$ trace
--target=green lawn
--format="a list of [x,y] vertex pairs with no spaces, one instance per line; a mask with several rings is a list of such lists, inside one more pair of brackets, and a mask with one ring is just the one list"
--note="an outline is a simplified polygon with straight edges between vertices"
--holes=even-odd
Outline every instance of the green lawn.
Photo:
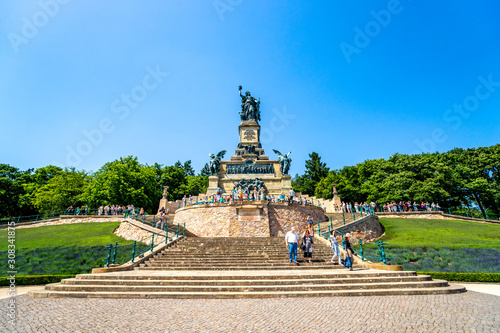
[[445,247],[452,249],[466,248],[477,249],[500,249],[500,225],[489,224],[465,221],[399,218],[380,218],[380,222],[385,228],[385,234],[382,240],[388,243],[387,247],[394,248],[404,247],[407,248],[413,248],[417,247],[426,248],[431,247],[437,249]]
[[[120,222],[104,222],[102,223],[84,223],[60,225],[38,227],[15,230],[15,239],[16,251],[20,251],[24,252],[42,248],[79,247],[105,245],[118,241],[121,245],[133,243],[133,241],[128,241],[113,234],[114,230],[120,225]],[[7,230],[0,230],[0,251],[7,251]]]

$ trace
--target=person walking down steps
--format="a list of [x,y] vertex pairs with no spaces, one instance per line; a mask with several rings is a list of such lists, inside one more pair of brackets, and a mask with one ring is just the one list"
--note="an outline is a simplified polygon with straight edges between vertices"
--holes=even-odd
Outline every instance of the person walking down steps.
[[285,236],[286,243],[289,251],[289,262],[291,265],[292,261],[296,264],[298,264],[297,261],[297,251],[298,235],[295,231],[295,227],[292,227],[290,231],[289,230]]
[[348,233],[345,237],[344,241],[344,245],[346,253],[346,256],[344,266],[350,270],[351,271],[353,270],[353,266],[352,268],[353,262],[353,250],[352,248],[349,240],[350,236]]
[[338,265],[341,265],[341,258],[338,241],[336,236],[336,232],[335,231],[331,231],[330,233],[330,237],[331,249],[334,254],[331,259],[331,262],[335,264],[334,258],[338,257]]
[[312,263],[313,243],[314,245],[313,238],[309,229],[306,229],[302,236],[302,243],[301,248],[304,252],[304,261],[307,262]]

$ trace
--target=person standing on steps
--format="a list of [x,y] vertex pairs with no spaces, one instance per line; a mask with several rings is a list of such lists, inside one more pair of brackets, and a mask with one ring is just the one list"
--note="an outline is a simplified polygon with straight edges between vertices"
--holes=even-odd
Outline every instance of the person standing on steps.
[[353,266],[352,268],[353,262],[353,250],[350,243],[349,238],[350,238],[350,234],[346,234],[345,238],[344,239],[344,245],[346,253],[345,264],[344,264],[346,268],[347,268],[351,271],[353,271]]
[[309,216],[308,214],[307,221],[307,228],[310,230],[311,234],[312,236],[313,234],[313,219],[310,214]]
[[302,236],[302,243],[304,246],[303,250],[304,252],[304,261],[307,262],[312,263],[312,255],[314,242],[311,233],[309,229],[306,229]]
[[292,227],[290,231],[285,235],[285,239],[289,252],[289,263],[291,264],[293,259],[293,263],[297,264],[297,251],[298,235],[296,232],[294,227]]
[[334,258],[337,257],[338,257],[338,265],[341,265],[341,258],[338,241],[337,240],[336,233],[335,231],[331,231],[330,233],[330,237],[331,249],[334,254],[332,258],[331,257],[331,262],[335,264]]

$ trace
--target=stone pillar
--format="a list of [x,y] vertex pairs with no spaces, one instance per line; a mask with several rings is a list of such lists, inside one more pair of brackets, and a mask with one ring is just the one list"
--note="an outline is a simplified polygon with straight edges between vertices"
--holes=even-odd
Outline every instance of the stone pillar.
[[335,205],[337,205],[338,208],[341,208],[341,199],[338,195],[337,189],[336,188],[336,184],[334,184],[332,185],[333,191],[333,198],[332,200]]
[[164,190],[162,197],[162,200],[161,198],[157,214],[159,214],[159,211],[163,208],[164,208],[166,212],[167,209],[167,207],[168,201],[167,196],[168,192],[167,192],[169,187],[167,186],[163,186]]
[[281,185],[281,192],[282,192],[287,196],[289,195],[291,188],[292,190],[291,179],[292,177],[289,175],[284,175],[282,176]]
[[207,194],[210,195],[216,194],[217,190],[219,186],[218,181],[219,181],[219,177],[217,175],[215,176],[210,176],[208,177],[209,181],[209,185],[207,190]]

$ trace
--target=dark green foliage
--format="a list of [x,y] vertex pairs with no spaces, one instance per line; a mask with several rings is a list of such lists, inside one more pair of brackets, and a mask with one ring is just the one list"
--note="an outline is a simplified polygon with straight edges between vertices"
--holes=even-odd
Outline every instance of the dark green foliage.
[[304,194],[313,195],[316,187],[319,182],[328,175],[329,169],[324,162],[321,162],[321,158],[316,152],[312,152],[309,156],[309,158],[305,163],[306,170],[304,175],[295,177],[292,184],[295,191],[300,192]]
[[492,146],[467,149],[456,149],[443,153],[408,155],[395,154],[388,159],[368,160],[355,166],[348,166],[338,170],[331,171],[316,184],[308,182],[303,178],[308,178],[308,171],[302,176],[297,177],[293,187],[306,188],[308,192],[314,184],[314,193],[317,197],[332,198],[332,184],[337,184],[337,189],[342,200],[349,202],[379,201],[381,203],[396,201],[438,202],[443,207],[478,207],[484,216],[487,211],[499,215],[500,199],[500,144]]
[[[43,285],[51,283],[55,283],[59,282],[64,279],[70,278],[74,278],[76,276],[73,274],[71,275],[42,275],[20,276],[16,276],[15,283],[17,285]],[[0,286],[9,286],[10,282],[7,277],[0,277]]]
[[429,272],[418,272],[416,273],[421,274],[430,275],[434,279],[441,279],[449,281],[466,282],[493,282],[497,283],[500,282],[500,273],[468,273],[446,272]]

